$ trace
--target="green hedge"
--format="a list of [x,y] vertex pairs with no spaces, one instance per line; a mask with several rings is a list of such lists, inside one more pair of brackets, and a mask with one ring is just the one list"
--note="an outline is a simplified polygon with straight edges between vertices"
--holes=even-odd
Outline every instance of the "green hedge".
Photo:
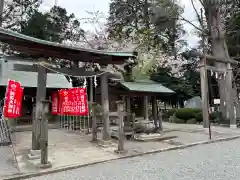
[[176,120],[175,118],[173,122],[179,124],[187,123],[184,121],[186,120],[176,118]]
[[177,118],[174,114],[173,117],[172,115],[169,119],[169,122],[183,124],[181,123],[185,123],[185,120]]
[[200,114],[202,111],[201,109],[195,108],[180,108],[182,109],[178,109],[175,114],[177,118],[182,119],[186,121],[190,119],[196,118],[196,115],[198,119],[200,116],[199,112]]
[[229,124],[230,120],[224,117],[221,112],[214,112],[210,114],[210,118],[211,122],[215,123],[224,124]]
[[195,114],[195,118],[196,122],[202,122],[203,120],[203,116],[202,112],[199,112]]
[[176,113],[177,109],[175,108],[173,109],[169,109],[166,113],[167,116],[170,117],[174,115]]

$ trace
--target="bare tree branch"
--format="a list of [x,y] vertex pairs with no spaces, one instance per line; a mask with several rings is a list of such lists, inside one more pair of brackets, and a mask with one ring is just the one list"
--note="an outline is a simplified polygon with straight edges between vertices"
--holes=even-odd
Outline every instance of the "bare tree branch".
[[203,0],[199,0],[199,1],[204,8],[204,4]]
[[194,24],[189,20],[185,19],[184,17],[180,15],[180,19],[178,19],[186,22],[193,26],[194,28],[203,33],[206,33],[203,31],[205,30],[198,27],[198,26]]
[[191,3],[194,10],[197,16],[197,20],[198,19],[200,26],[201,24],[202,29],[204,29],[204,25],[202,19],[197,11],[196,7],[193,1],[194,0],[191,0]]

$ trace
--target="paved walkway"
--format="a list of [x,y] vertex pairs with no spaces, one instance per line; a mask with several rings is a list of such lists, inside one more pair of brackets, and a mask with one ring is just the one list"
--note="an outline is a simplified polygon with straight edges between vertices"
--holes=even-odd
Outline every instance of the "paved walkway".
[[[39,159],[35,160],[30,160],[27,158],[28,152],[31,146],[31,131],[21,132],[14,133],[15,139],[15,146],[17,158],[21,173],[40,173],[46,171],[54,171],[58,169],[62,169],[96,162],[117,159],[126,156],[136,155],[159,150],[164,149],[177,147],[181,145],[186,145],[197,142],[208,141],[209,137],[207,130],[202,128],[202,126],[198,125],[177,124],[165,123],[163,125],[165,131],[161,137],[177,136],[177,138],[169,140],[142,142],[136,141],[125,141],[125,148],[128,152],[123,155],[114,152],[117,148],[117,142],[113,140],[107,148],[100,147],[99,144],[91,143],[91,135],[82,134],[78,132],[72,132],[55,129],[49,130],[49,160],[52,164],[52,168],[44,170],[36,168],[40,161]],[[212,136],[213,140],[240,135],[240,129],[234,129],[218,127],[213,127]],[[3,173],[2,176],[6,177],[10,173]],[[12,174],[17,172],[15,170]]]
[[240,164],[240,155],[239,151],[240,147],[240,139],[231,141],[204,145],[200,147],[194,147],[182,150],[172,151],[138,157],[104,163],[68,171],[48,175],[29,179],[30,180],[239,180]]
[[[71,132],[62,130],[54,129],[50,129],[49,132],[49,142],[48,146],[49,154],[49,160],[52,164],[53,170],[60,167],[64,167],[76,164],[82,164],[91,163],[97,161],[112,159],[117,157],[117,155],[106,151],[100,150],[95,144],[91,143],[91,135],[82,134],[78,132]],[[31,132],[30,131],[26,132],[19,132],[15,134],[16,138],[15,147],[16,147],[17,157],[19,164],[20,169],[22,173],[26,173],[42,171],[36,167],[40,163],[40,159],[33,160],[29,160],[27,156],[31,145]]]
[[13,154],[12,148],[9,146],[5,146],[1,147],[0,145],[0,178],[1,180],[1,176],[11,175],[14,174],[18,173],[17,165],[15,160]]
[[[163,128],[165,131],[168,130],[172,130],[189,131],[195,131],[195,132],[199,131],[199,132],[203,131],[208,132],[208,128],[206,128],[204,129],[202,125],[190,124],[179,124],[164,122],[163,124]],[[215,126],[211,126],[211,130],[214,132],[216,132],[224,134],[240,134],[240,128],[236,128],[236,129],[225,127]]]

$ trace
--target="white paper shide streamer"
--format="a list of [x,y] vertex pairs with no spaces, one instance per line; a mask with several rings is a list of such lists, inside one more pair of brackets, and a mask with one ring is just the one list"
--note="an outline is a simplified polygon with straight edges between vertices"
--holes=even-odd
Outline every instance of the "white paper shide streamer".
[[97,87],[97,78],[98,77],[94,76],[94,86]]
[[86,88],[87,86],[87,80],[88,79],[84,78],[83,88]]

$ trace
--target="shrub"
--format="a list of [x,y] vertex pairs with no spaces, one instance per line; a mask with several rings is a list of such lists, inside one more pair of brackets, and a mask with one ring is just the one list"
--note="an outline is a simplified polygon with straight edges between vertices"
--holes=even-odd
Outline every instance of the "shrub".
[[210,120],[215,121],[217,121],[222,115],[222,113],[220,112],[212,112],[210,115]]
[[[221,124],[229,124],[230,123],[230,119],[223,116],[224,115],[220,112],[212,112],[210,115],[210,121],[214,123]],[[237,118],[237,125],[239,121],[239,118]]]
[[162,119],[164,122],[168,122],[170,117],[168,116],[167,112],[163,112],[162,115]]
[[229,122],[229,120],[225,118],[224,117],[221,112],[214,112],[210,114],[210,120],[215,123],[217,123],[224,124]]
[[176,123],[180,123],[178,124],[182,123],[185,123],[185,120],[177,118],[175,115],[175,114],[169,118],[169,122]]
[[201,109],[193,108],[181,108],[183,109],[178,109],[175,114],[177,118],[182,119],[186,121],[190,119],[195,118],[195,116],[196,114],[201,112]]
[[177,118],[176,116],[171,116],[173,117],[171,122],[174,123],[181,124],[185,123],[185,120]]
[[202,122],[203,120],[203,116],[202,112],[199,112],[195,114],[195,118],[196,122]]
[[167,116],[170,117],[174,115],[176,113],[177,109],[175,108],[173,109],[169,109],[166,113]]
[[195,114],[196,113],[202,112],[202,109],[196,108],[192,108],[192,110]]

